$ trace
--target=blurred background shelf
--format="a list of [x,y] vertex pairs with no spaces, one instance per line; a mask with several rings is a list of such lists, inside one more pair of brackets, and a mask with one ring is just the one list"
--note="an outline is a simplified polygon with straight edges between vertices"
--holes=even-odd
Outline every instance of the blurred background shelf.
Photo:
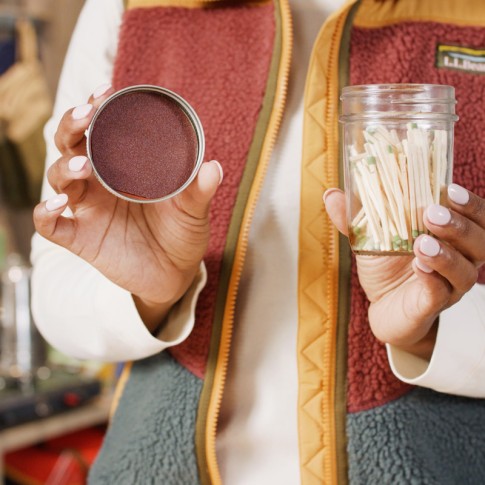
[[30,446],[67,433],[106,423],[108,419],[112,398],[112,394],[106,393],[94,399],[81,407],[56,415],[6,429],[0,432],[0,479],[3,484],[4,476],[3,468],[4,464],[4,455],[9,452]]

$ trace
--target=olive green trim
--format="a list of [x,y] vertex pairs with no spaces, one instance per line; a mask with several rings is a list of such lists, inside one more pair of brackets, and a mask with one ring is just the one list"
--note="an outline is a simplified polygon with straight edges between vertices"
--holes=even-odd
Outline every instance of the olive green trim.
[[[337,470],[337,484],[344,485],[348,484],[348,466],[346,425],[347,411],[347,369],[348,329],[350,313],[351,252],[348,238],[339,234],[339,268],[338,307],[335,378],[335,415]],[[354,16],[362,0],[358,0],[349,10],[342,33],[339,54],[338,78],[339,86],[338,92],[349,83],[350,42]],[[342,128],[340,124],[338,137],[339,153],[339,187],[344,190],[344,176],[342,140]],[[339,114],[342,105],[339,103]]]
[[196,426],[196,447],[201,485],[211,485],[207,464],[205,441],[206,435],[208,409],[213,385],[219,350],[222,327],[229,283],[232,272],[236,247],[239,239],[242,221],[246,208],[253,181],[260,159],[263,143],[265,139],[273,108],[282,53],[282,41],[281,18],[279,1],[275,1],[275,18],[276,26],[274,48],[267,84],[260,114],[256,125],[252,143],[249,150],[246,165],[233,211],[224,250],[211,337],[208,360],[198,410]]

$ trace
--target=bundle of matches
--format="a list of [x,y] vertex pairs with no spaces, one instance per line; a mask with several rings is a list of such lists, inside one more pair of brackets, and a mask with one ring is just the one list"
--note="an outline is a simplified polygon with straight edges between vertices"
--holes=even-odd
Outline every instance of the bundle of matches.
[[448,162],[448,134],[446,130],[432,130],[420,128],[416,123],[408,123],[405,138],[400,139],[396,130],[388,130],[383,125],[369,127],[363,131],[363,147],[359,152],[355,146],[351,146],[349,157],[350,176],[354,184],[354,193],[363,205],[351,222],[352,246],[356,252],[411,252],[414,241],[419,235],[427,232],[423,222],[423,214],[427,206],[439,203],[441,191],[446,182]]

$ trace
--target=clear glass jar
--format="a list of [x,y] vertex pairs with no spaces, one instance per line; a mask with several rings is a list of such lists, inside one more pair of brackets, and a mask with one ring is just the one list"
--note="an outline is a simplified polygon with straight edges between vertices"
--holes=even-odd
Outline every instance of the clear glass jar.
[[342,92],[340,121],[343,125],[343,147],[349,235],[352,250],[359,254],[410,254],[415,240],[419,235],[427,232],[423,222],[423,214],[428,205],[440,203],[444,188],[451,183],[453,162],[453,130],[456,119],[454,87],[449,86],[425,84],[378,84],[345,87]]

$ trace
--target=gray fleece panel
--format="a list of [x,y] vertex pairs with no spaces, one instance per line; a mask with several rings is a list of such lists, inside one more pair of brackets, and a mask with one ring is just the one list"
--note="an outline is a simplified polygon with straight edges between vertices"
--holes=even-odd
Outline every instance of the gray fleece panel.
[[120,485],[195,485],[199,483],[195,451],[194,436],[196,414],[202,385],[202,381],[182,367],[166,352],[135,363],[97,459],[90,472],[89,485],[115,484]]
[[439,393],[424,388],[417,388],[404,397],[380,407],[371,410],[348,415],[347,422],[349,462],[349,481],[351,485],[485,485],[485,400],[463,398]]

